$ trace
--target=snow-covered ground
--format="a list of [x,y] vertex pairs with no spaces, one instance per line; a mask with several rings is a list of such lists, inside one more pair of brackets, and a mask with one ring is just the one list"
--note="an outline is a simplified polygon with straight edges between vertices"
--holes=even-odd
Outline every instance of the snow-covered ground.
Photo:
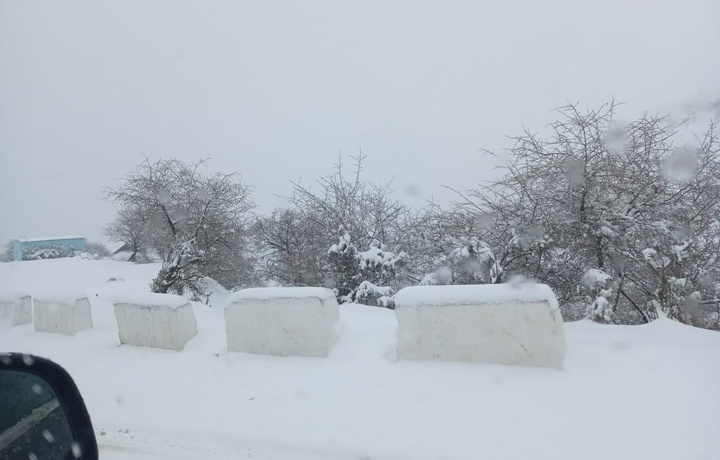
[[[194,304],[199,333],[181,352],[120,346],[111,305],[102,299],[102,291],[121,282],[129,290],[145,290],[159,266],[73,259],[0,264],[0,289],[36,291],[79,289],[91,294],[94,328],[72,337],[33,332],[32,325],[0,328],[0,350],[40,354],[61,363],[73,375],[86,401],[96,429],[102,459],[277,459],[300,460],[497,459],[608,460],[717,459],[720,447],[720,334],[661,320],[645,326],[603,326],[584,321],[567,325],[567,354],[564,371],[443,362],[398,362],[394,358],[396,320],[392,311],[355,305],[341,306],[342,337],[328,359],[286,358],[226,353],[222,293],[211,299],[212,307]],[[108,283],[109,278],[125,279]]]

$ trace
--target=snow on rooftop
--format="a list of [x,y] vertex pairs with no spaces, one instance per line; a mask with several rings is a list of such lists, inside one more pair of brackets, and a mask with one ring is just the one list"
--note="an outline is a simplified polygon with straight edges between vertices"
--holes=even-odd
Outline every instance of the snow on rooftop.
[[284,299],[305,298],[317,298],[322,301],[330,300],[335,298],[334,292],[327,288],[309,287],[271,287],[269,288],[256,288],[244,289],[236,292],[229,297],[227,301],[228,304],[241,300],[262,300],[282,298]]
[[43,237],[21,238],[16,238],[15,242],[16,241],[21,242],[29,242],[50,241],[58,241],[76,239],[84,239],[84,236],[70,236]]
[[526,283],[514,283],[510,284],[458,285],[426,286],[415,286],[405,288],[399,291],[395,298],[396,307],[402,307],[422,305],[427,306],[451,306],[508,303],[548,302],[553,310],[559,308],[555,295],[550,287],[544,284]]

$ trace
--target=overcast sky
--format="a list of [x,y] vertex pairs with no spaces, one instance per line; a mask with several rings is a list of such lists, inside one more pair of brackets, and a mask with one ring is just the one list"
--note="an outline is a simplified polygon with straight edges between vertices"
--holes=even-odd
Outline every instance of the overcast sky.
[[102,226],[114,217],[114,207],[103,199],[103,187],[114,184],[145,156],[188,160],[211,157],[210,169],[223,172],[240,171],[245,181],[255,187],[255,199],[263,212],[283,203],[272,194],[289,195],[293,179],[309,183],[329,173],[339,154],[356,154],[360,146],[367,156],[366,177],[378,181],[394,178],[399,197],[414,205],[433,195],[448,200],[443,184],[465,189],[496,175],[493,162],[479,153],[480,148],[499,149],[511,146],[505,136],[517,134],[523,125],[536,130],[552,120],[551,110],[571,99],[591,108],[613,98],[627,102],[624,117],[720,97],[720,0],[420,1],[302,1],[0,0],[0,244],[15,237],[78,234],[100,240]]

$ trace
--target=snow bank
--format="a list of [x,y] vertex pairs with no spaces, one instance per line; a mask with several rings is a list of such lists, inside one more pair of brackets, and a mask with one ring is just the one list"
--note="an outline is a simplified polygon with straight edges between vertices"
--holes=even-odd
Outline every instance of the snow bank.
[[167,349],[181,351],[189,340],[197,335],[197,325],[192,306],[188,300],[182,297],[173,295],[149,293],[140,293],[134,294],[124,293],[113,296],[114,310],[121,344]]
[[402,289],[396,296],[396,315],[398,322],[398,359],[467,361],[513,365],[562,368],[565,349],[564,326],[555,295],[548,286],[536,284],[498,285],[419,286]]
[[33,316],[34,328],[36,332],[48,332],[69,335],[73,335],[82,330],[93,328],[90,302],[85,294],[56,293],[58,294],[39,294],[34,296],[33,301],[34,312]]
[[5,325],[16,326],[32,322],[32,299],[28,294],[21,292],[2,291],[0,294],[0,326]]
[[19,238],[14,241],[23,242],[33,242],[54,241],[72,240],[77,239],[83,239],[86,237],[75,235],[68,236],[44,237]]
[[[720,452],[718,386],[720,379],[720,334],[662,319],[639,326],[602,325],[588,321],[566,323],[567,349],[562,373],[541,368],[483,365],[456,362],[422,361],[389,362],[396,347],[397,320],[392,310],[356,305],[340,305],[342,336],[327,359],[282,359],[268,356],[221,352],[226,348],[224,311],[219,308],[195,308],[199,334],[180,352],[128,346],[118,347],[118,331],[111,303],[106,302],[101,291],[114,284],[142,293],[157,274],[160,264],[136,264],[75,259],[60,259],[0,264],[0,285],[33,293],[38,285],[92,292],[93,332],[69,337],[53,334],[28,334],[25,326],[0,329],[0,349],[48,357],[69,370],[80,388],[96,429],[108,434],[98,437],[101,460],[135,459],[212,460],[238,457],[238,434],[242,432],[242,452],[256,460],[285,458],[296,460],[341,459],[436,459],[651,460],[717,459]],[[109,277],[124,277],[126,283],[106,283]]]
[[327,357],[337,339],[336,327],[339,321],[339,310],[335,296],[331,290],[322,288],[257,288],[238,291],[228,299],[225,309],[225,315],[228,351],[232,351],[281,356]]

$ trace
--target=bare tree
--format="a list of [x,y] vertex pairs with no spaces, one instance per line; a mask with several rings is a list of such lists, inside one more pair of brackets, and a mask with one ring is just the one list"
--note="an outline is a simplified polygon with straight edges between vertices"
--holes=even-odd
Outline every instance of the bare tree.
[[460,196],[454,210],[467,216],[490,217],[493,222],[478,233],[478,237],[492,248],[503,275],[522,274],[551,285],[558,293],[566,315],[575,317],[586,308],[586,295],[577,287],[588,270],[601,270],[613,282],[603,286],[603,319],[624,323],[646,322],[655,318],[657,309],[681,321],[689,321],[687,307],[708,299],[717,283],[707,282],[720,250],[718,219],[720,215],[719,149],[714,123],[696,146],[673,146],[674,133],[664,118],[646,115],[624,126],[618,125],[614,118],[616,105],[611,103],[598,109],[583,112],[575,104],[559,108],[559,119],[550,124],[550,136],[542,137],[528,131],[516,139],[504,178]]
[[359,247],[368,247],[372,241],[377,240],[390,247],[395,248],[401,246],[403,240],[401,226],[407,208],[392,196],[391,184],[378,184],[363,179],[362,174],[365,156],[361,155],[351,157],[356,163],[350,180],[345,176],[341,159],[336,166],[334,173],[319,180],[319,191],[315,192],[309,187],[294,182],[294,191],[291,201],[297,211],[306,218],[333,243],[346,233],[350,235]]
[[121,186],[107,190],[107,196],[122,206],[118,218],[110,227],[119,235],[124,234],[135,240],[135,248],[155,251],[162,259],[163,265],[152,285],[153,292],[191,293],[197,295],[203,292],[203,279],[209,276],[229,288],[249,282],[252,275],[251,260],[245,251],[247,227],[253,205],[249,188],[242,183],[238,174],[207,174],[202,171],[206,165],[204,161],[193,164],[186,164],[176,159],[152,161],[146,158],[134,171],[126,176]]
[[308,219],[305,215],[294,209],[275,209],[270,216],[260,217],[252,227],[252,234],[260,251],[260,269],[264,277],[282,285],[291,286],[322,286],[324,282],[326,244],[318,238],[319,230],[315,225],[316,219]]
[[[377,184],[363,179],[362,172],[363,155],[354,157],[355,167],[350,178],[345,176],[342,161],[338,162],[333,173],[319,180],[317,191],[295,182],[290,209],[278,209],[269,217],[259,219],[254,228],[254,234],[261,248],[263,270],[272,281],[285,285],[321,285],[337,289],[339,299],[356,300],[354,296],[363,281],[367,281],[364,293],[371,291],[373,281],[390,283],[397,287],[403,275],[393,269],[391,277],[388,263],[400,267],[399,259],[407,242],[406,233],[409,210],[395,198],[389,184]],[[371,254],[383,260],[382,268],[362,258]],[[351,247],[355,249],[351,255],[344,250]],[[339,249],[347,239],[349,246]],[[375,297],[376,292],[366,298]]]
[[107,225],[104,230],[104,234],[112,241],[119,242],[126,244],[130,247],[131,256],[130,254],[128,261],[133,262],[147,259],[148,245],[151,245],[150,236],[150,232],[153,227],[149,220],[149,216],[142,211],[150,211],[137,206],[126,203],[118,212],[118,214],[114,221]]

